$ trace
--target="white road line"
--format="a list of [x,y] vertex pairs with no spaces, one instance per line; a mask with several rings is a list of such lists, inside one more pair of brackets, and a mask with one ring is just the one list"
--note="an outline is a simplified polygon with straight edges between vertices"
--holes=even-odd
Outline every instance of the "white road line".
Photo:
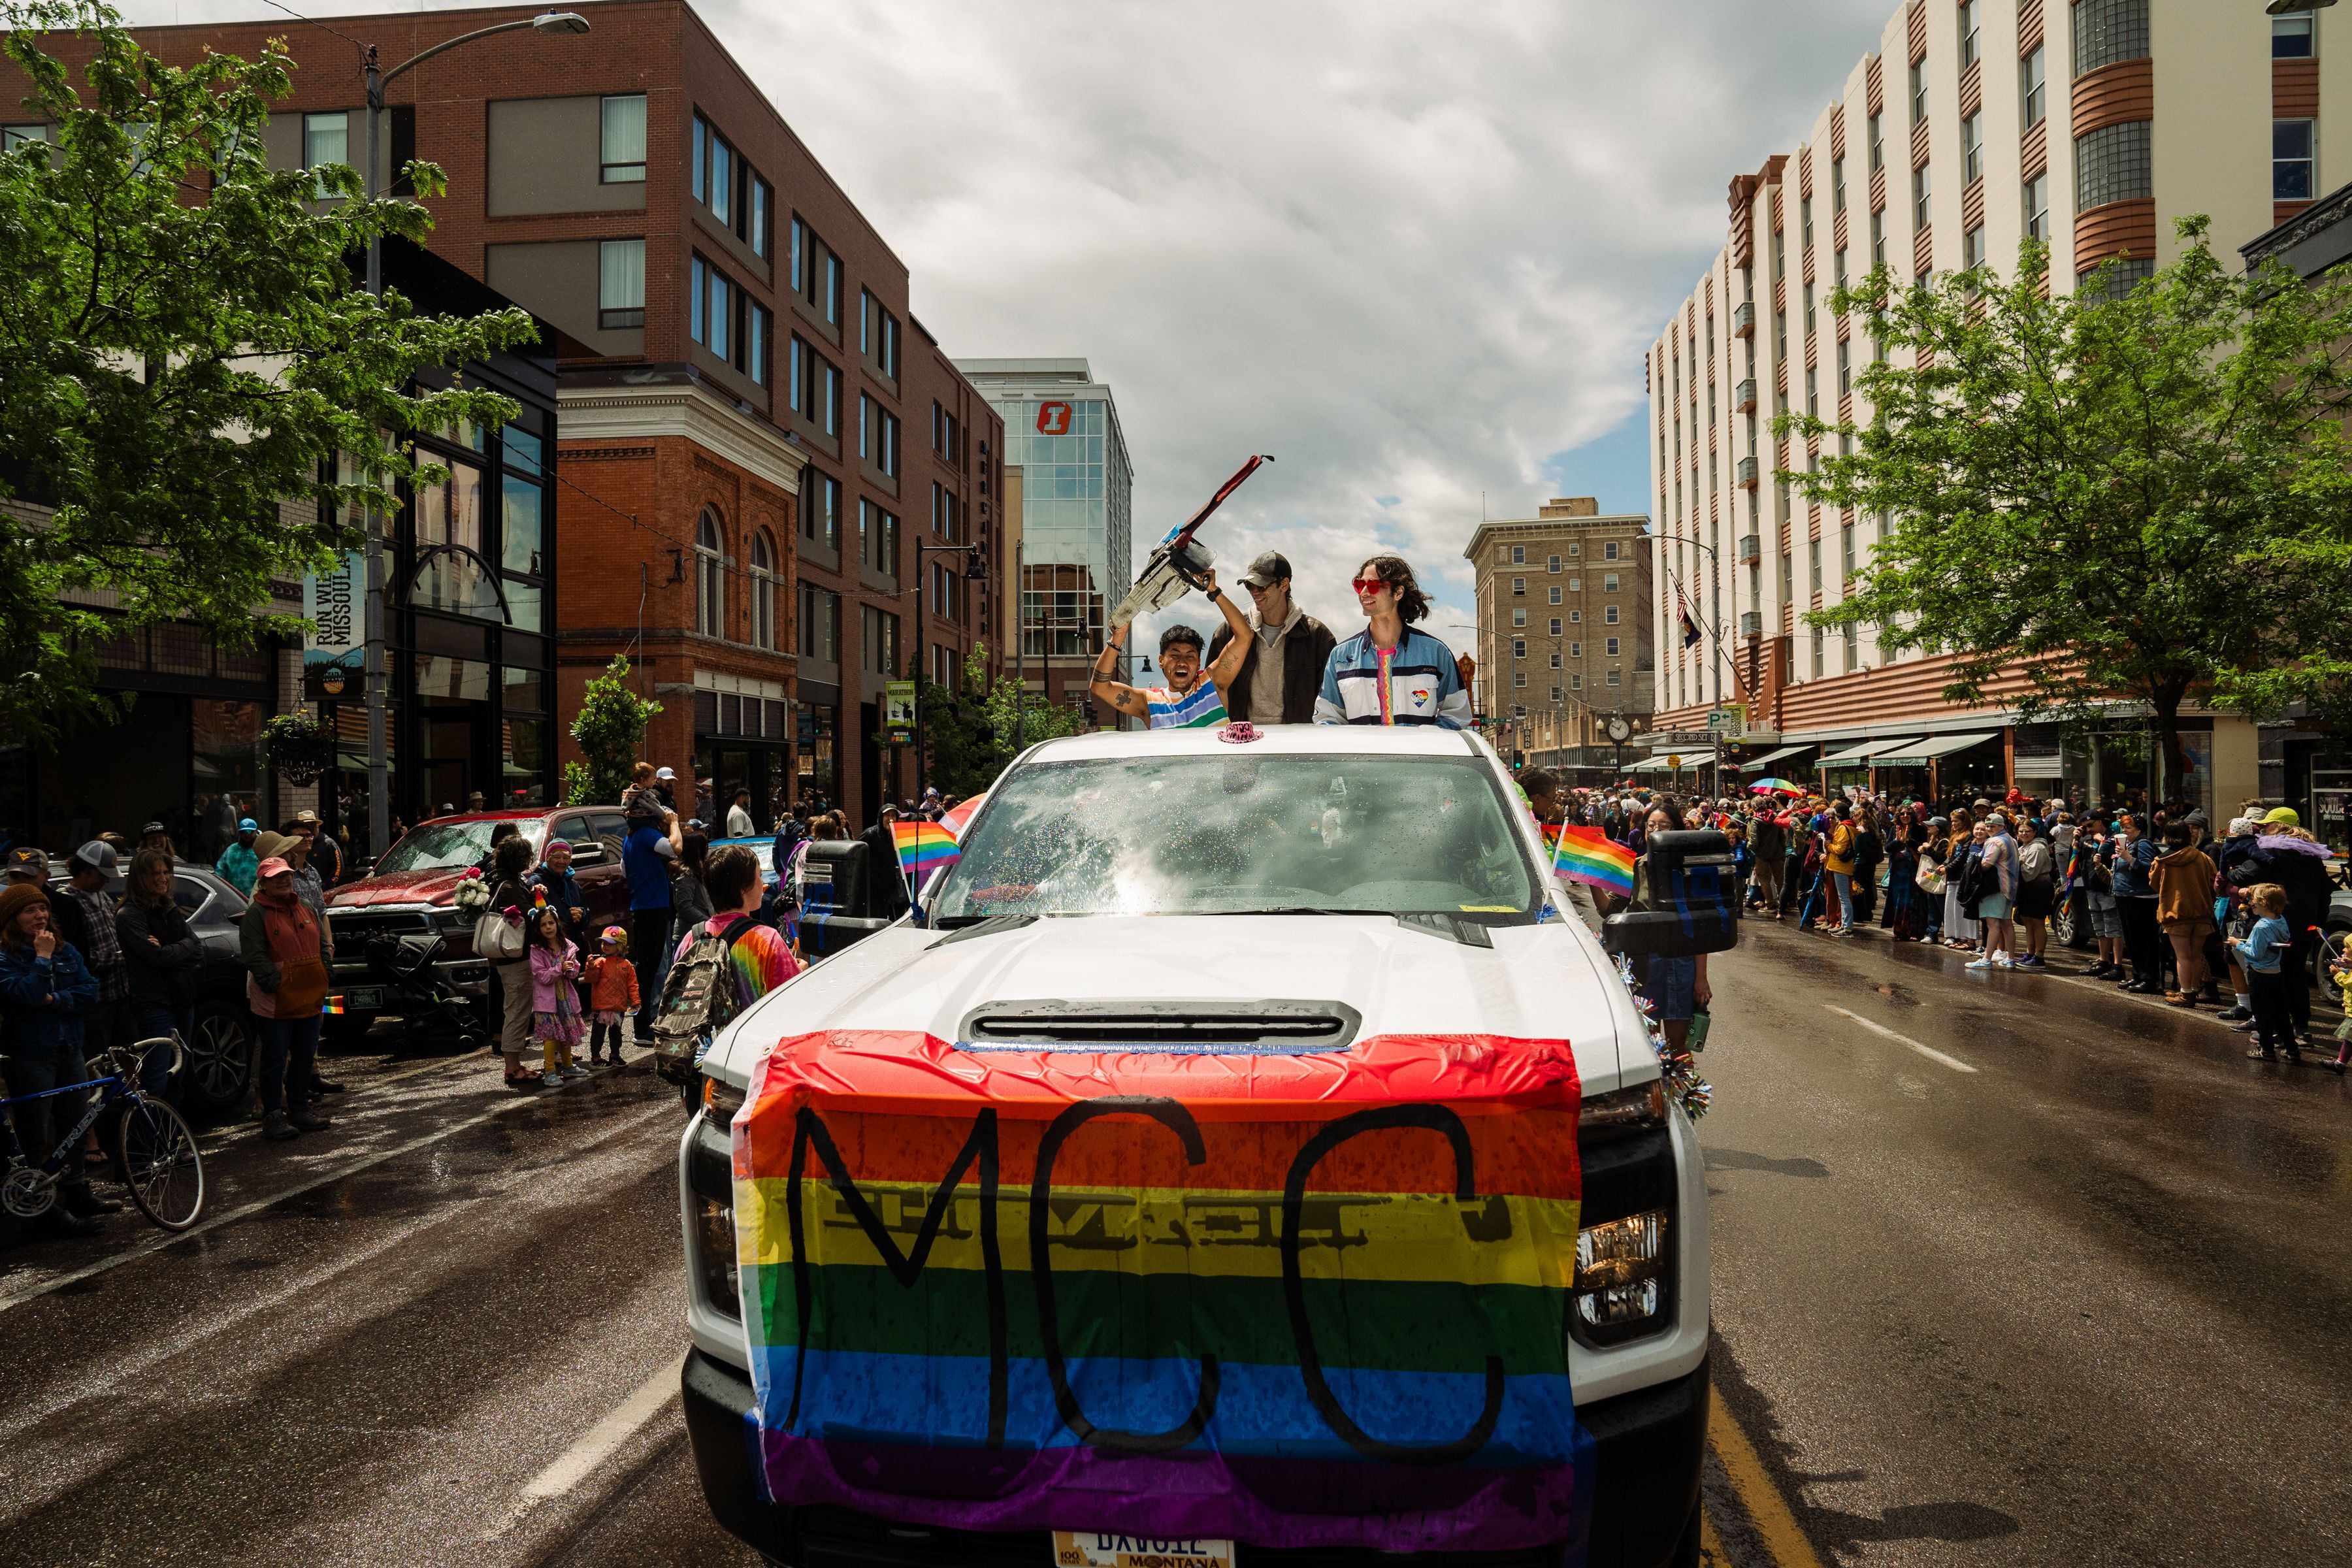
[[[542,1097],[517,1098],[476,1115],[250,1202],[177,1233],[159,1233],[154,1238],[127,1250],[0,1298],[0,1312],[50,1292],[268,1209],[288,1199],[341,1180],[525,1106],[538,1103]],[[646,1120],[651,1111],[628,1120],[632,1122]]]
[[1973,1074],[1979,1070],[1971,1065],[1837,1005],[1825,1005],[1828,1010],[1855,1024],[1868,1031],[1902,1045],[1928,1058],[1958,1072]]
[[493,1540],[508,1531],[538,1504],[566,1494],[602,1468],[634,1434],[678,1398],[685,1355],[666,1363],[567,1449],[523,1487],[517,1501],[499,1521],[482,1533],[480,1540]]

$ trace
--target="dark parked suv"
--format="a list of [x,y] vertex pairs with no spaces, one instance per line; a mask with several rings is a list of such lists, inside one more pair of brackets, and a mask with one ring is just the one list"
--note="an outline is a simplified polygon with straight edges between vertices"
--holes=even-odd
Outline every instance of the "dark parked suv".
[[344,1000],[343,1028],[363,1030],[377,1017],[400,1012],[401,998],[368,963],[367,943],[379,933],[398,936],[439,933],[445,947],[438,964],[445,981],[488,1010],[489,993],[488,967],[474,954],[470,929],[458,920],[454,890],[468,870],[488,871],[491,837],[500,823],[512,822],[538,857],[551,838],[562,837],[574,847],[573,868],[585,906],[590,941],[607,925],[625,924],[628,897],[619,856],[625,833],[623,812],[616,806],[499,811],[439,817],[420,824],[394,845],[369,875],[334,889],[326,901],[335,948],[333,979]]

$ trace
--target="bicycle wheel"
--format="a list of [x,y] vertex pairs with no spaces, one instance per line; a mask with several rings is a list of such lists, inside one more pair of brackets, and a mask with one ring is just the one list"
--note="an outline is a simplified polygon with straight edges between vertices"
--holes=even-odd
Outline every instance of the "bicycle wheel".
[[140,1096],[125,1100],[114,1140],[119,1175],[137,1205],[153,1224],[172,1231],[184,1230],[194,1223],[203,1206],[205,1188],[200,1152],[191,1130],[176,1110],[159,1100]]

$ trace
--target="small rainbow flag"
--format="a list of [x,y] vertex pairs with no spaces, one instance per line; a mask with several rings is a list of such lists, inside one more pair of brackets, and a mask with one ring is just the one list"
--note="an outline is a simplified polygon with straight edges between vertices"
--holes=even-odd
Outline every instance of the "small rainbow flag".
[[331,994],[323,999],[321,1011],[324,1016],[343,1016],[346,1011],[344,998],[339,994]]
[[901,868],[910,891],[919,889],[926,879],[950,868],[961,856],[954,836],[939,824],[924,821],[893,823],[892,830]]
[[1563,826],[1557,828],[1546,826],[1543,832],[1552,849],[1552,869],[1561,880],[1578,882],[1629,898],[1633,890],[1634,855],[1631,849],[1608,838],[1599,827]]

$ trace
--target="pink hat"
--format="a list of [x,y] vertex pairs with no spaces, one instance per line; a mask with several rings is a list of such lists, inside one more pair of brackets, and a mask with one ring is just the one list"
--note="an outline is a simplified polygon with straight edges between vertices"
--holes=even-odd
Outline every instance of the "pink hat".
[[257,868],[257,879],[266,879],[280,875],[290,874],[292,868],[284,858],[273,856],[261,861]]

